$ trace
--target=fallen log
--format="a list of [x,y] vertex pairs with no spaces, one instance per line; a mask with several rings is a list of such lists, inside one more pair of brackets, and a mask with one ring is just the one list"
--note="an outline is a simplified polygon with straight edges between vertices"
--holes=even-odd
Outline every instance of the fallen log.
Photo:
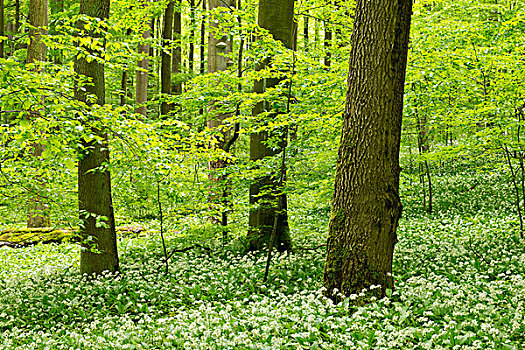
[[[17,228],[0,230],[0,247],[23,248],[41,243],[44,244],[69,242],[79,240],[77,228],[67,229],[52,227],[46,227],[44,228]],[[135,225],[133,226],[127,226],[117,227],[117,233],[122,236],[138,235],[143,234],[146,230],[142,225]]]

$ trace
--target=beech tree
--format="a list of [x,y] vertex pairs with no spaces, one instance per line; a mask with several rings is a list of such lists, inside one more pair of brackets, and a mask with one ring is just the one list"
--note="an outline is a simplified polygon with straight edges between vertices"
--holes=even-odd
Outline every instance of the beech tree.
[[[173,27],[175,3],[174,1],[169,1],[165,10],[164,17],[163,30],[162,39],[163,37],[161,60],[161,91],[163,100],[167,98],[172,92],[172,84],[171,82],[172,70],[171,66],[172,62],[171,42],[173,37]],[[162,101],[161,106],[161,115],[167,115],[171,109],[170,104],[166,101]]]
[[[0,37],[4,36],[5,32],[5,19],[4,4],[4,0],[0,0]],[[5,44],[3,40],[1,40],[0,43],[0,58],[4,58],[4,50]]]
[[[280,251],[289,250],[291,246],[287,210],[287,199],[285,193],[277,194],[282,190],[278,188],[278,177],[276,173],[257,178],[250,186],[250,203],[253,207],[250,212],[248,237],[250,250],[259,250],[270,241],[276,215],[278,215],[277,220],[274,246]],[[260,27],[268,30],[275,40],[281,41],[287,49],[292,49],[294,44],[294,0],[259,0],[259,6],[258,23]],[[251,134],[250,145],[250,160],[255,162],[264,158],[274,156],[284,151],[284,146],[286,142],[287,132],[282,130],[265,130]],[[255,93],[263,93],[266,89],[275,87],[281,82],[281,78],[267,78],[256,81],[254,88]],[[274,117],[278,111],[272,111],[269,102],[260,102],[253,110],[254,115],[269,112],[268,119]],[[273,148],[268,145],[268,140],[273,137],[279,138],[279,147]],[[267,57],[259,66],[259,71],[271,63],[271,58]],[[276,204],[280,201],[281,205]]]
[[[146,105],[147,99],[148,75],[149,71],[149,59],[150,45],[148,42],[151,36],[151,19],[148,18],[146,23],[147,27],[142,34],[143,42],[139,42],[137,52],[144,57],[137,63],[136,80],[136,105],[135,112],[141,114],[145,117],[147,114],[147,107]],[[149,6],[148,0],[143,0],[141,3],[142,6]]]
[[181,72],[182,60],[182,5],[181,0],[177,0],[174,5],[173,28],[173,41],[175,45],[172,50],[172,75],[177,79],[172,86],[172,93],[178,95],[182,94],[182,83],[180,77],[178,76]]
[[[84,129],[90,131],[95,138],[88,140],[82,137],[78,169],[78,191],[80,226],[80,233],[82,241],[81,259],[80,266],[81,273],[94,274],[99,274],[105,271],[115,272],[119,270],[119,261],[117,251],[115,223],[111,192],[111,177],[108,169],[109,157],[108,138],[106,133],[100,127],[92,125],[97,121],[92,119],[97,114],[91,113],[84,116],[83,123]],[[80,42],[81,52],[75,59],[74,68],[79,80],[74,92],[76,99],[90,106],[95,104],[101,106],[105,105],[105,83],[103,58],[104,52],[104,41],[100,33],[108,29],[103,21],[109,17],[110,0],[80,0],[80,14],[84,19],[78,21],[78,28],[92,39]],[[91,19],[99,19],[103,22],[96,21],[92,23],[86,22]],[[96,101],[92,103],[94,96]]]
[[[207,61],[208,73],[222,72],[227,70],[229,58],[228,56],[232,51],[232,41],[228,33],[223,33],[224,29],[219,26],[218,18],[224,12],[230,11],[235,5],[234,0],[209,0],[209,10],[218,12],[214,15],[210,15],[209,21],[208,40],[208,59]],[[219,158],[208,162],[209,178],[211,183],[210,190],[210,197],[211,205],[226,204],[225,192],[228,190],[224,188],[225,176],[215,174],[219,171],[227,166],[227,159],[220,157]],[[230,113],[216,113],[215,105],[209,108],[210,116],[207,122],[207,127],[217,133],[212,147],[223,151],[233,136],[231,130],[225,125],[225,121],[233,115]],[[220,219],[214,216],[212,219],[215,223],[227,224],[227,217],[225,211]]]
[[342,134],[338,156],[331,216],[330,220],[324,276],[324,284],[327,296],[337,299],[336,289],[347,296],[373,286],[381,286],[374,291],[381,297],[387,289],[393,289],[392,266],[394,246],[397,241],[396,231],[402,210],[399,194],[399,177],[400,171],[399,158],[404,86],[412,5],[412,0],[357,0],[355,18],[351,44],[350,65]]
[[[29,64],[35,64],[35,71],[39,71],[43,68],[38,63],[46,61],[46,46],[42,39],[42,35],[47,33],[47,28],[49,24],[49,7],[48,0],[31,0],[29,3],[29,10],[28,21],[30,26],[29,31],[29,41],[26,62]],[[49,206],[42,197],[40,192],[46,185],[45,179],[39,176],[35,178],[38,188],[29,201],[29,206],[27,224],[27,228],[33,228],[50,226]],[[41,158],[45,148],[41,142],[34,142],[33,147],[32,156],[37,159]],[[37,118],[41,112],[42,114],[44,109],[37,107],[29,113],[31,119]],[[40,107],[44,104],[42,99],[42,103]]]

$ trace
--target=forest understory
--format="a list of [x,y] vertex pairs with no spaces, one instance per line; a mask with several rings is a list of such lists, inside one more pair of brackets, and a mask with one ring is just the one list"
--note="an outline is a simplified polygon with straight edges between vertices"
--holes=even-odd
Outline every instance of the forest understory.
[[166,236],[168,249],[181,249],[198,244],[209,249],[196,247],[185,252],[174,253],[165,272],[157,221],[141,222],[148,230],[143,234],[118,238],[121,261],[121,274],[100,276],[94,282],[78,274],[79,248],[74,243],[39,245],[21,249],[1,248],[0,305],[1,349],[344,349],[520,349],[525,341],[525,253],[512,203],[504,198],[511,189],[502,174],[472,171],[466,166],[462,171],[450,170],[435,176],[435,213],[430,215],[422,211],[420,189],[406,181],[403,199],[406,208],[399,229],[393,269],[396,289],[391,295],[362,306],[351,306],[352,296],[337,305],[322,295],[322,278],[329,211],[326,202],[317,202],[315,192],[293,197],[291,213],[295,251],[275,255],[268,281],[263,283],[266,255],[259,253],[242,254],[242,244],[238,241],[222,247],[220,241],[210,242],[183,228],[170,230]]
[[495,349],[522,350],[525,344],[525,0],[519,0],[124,0],[0,0],[0,350],[97,349]]

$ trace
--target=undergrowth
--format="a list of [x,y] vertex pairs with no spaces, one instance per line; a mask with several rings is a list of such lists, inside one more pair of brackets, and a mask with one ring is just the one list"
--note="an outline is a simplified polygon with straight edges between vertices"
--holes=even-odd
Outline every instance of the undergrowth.
[[[520,349],[525,342],[525,242],[519,238],[516,216],[509,201],[501,193],[509,185],[493,174],[460,173],[449,177],[436,175],[436,212],[429,216],[415,206],[418,193],[405,190],[405,202],[415,204],[407,209],[400,224],[394,262],[395,291],[388,297],[357,308],[349,308],[350,297],[336,305],[321,295],[325,249],[327,213],[325,202],[318,212],[304,193],[293,202],[302,208],[291,213],[296,247],[320,247],[315,250],[296,249],[295,253],[275,255],[268,282],[263,283],[265,254],[240,254],[239,246],[233,243],[225,247],[214,245],[211,252],[198,248],[173,255],[166,274],[159,238],[155,235],[128,236],[120,238],[121,274],[102,276],[94,280],[78,274],[79,250],[75,244],[38,245],[22,249],[0,248],[0,348],[5,349],[507,349]],[[194,243],[182,232],[173,232],[168,238],[169,249],[187,247]],[[466,197],[459,190],[472,188]],[[472,181],[480,181],[481,185],[472,187]],[[492,196],[499,192],[499,204]]]

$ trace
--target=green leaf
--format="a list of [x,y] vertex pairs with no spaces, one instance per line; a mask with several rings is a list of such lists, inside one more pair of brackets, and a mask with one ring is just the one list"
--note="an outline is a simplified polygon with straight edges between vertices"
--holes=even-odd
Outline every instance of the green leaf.
[[28,119],[24,119],[20,120],[20,126],[24,129],[29,129],[31,125],[31,124]]
[[52,154],[51,148],[47,147],[46,147],[43,152],[42,155],[43,158],[49,158]]
[[65,160],[64,163],[67,168],[72,170],[73,169],[75,168],[76,164],[73,160],[68,158],[68,159]]

